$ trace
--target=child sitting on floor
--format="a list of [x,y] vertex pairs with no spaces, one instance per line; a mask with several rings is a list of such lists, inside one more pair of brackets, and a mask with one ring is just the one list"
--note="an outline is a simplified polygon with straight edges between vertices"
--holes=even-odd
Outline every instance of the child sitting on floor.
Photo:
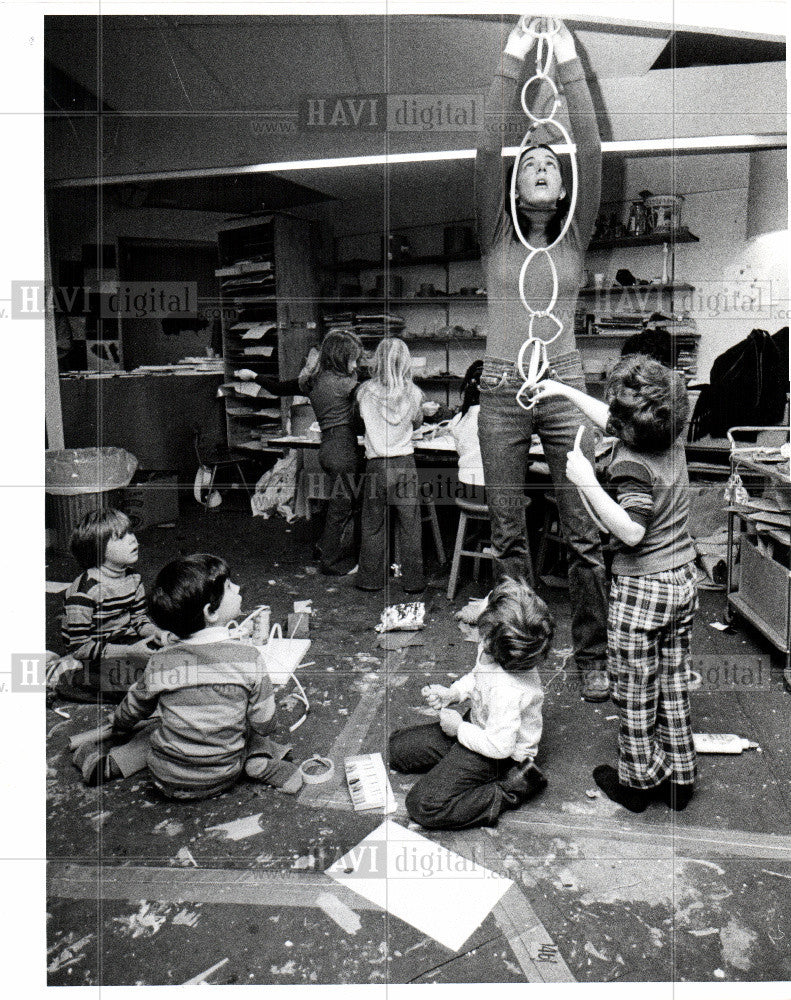
[[594,423],[619,439],[609,466],[609,479],[618,499],[609,496],[597,480],[595,471],[578,448],[568,454],[567,475],[604,526],[620,544],[614,558],[608,622],[608,671],[612,698],[619,711],[618,769],[602,764],[592,772],[597,784],[609,798],[633,812],[643,812],[651,801],[661,801],[676,811],[685,808],[693,794],[696,770],[688,691],[691,635],[696,599],[695,551],[688,529],[688,475],[682,435],[688,416],[688,399],[683,377],[654,360],[640,355],[623,358],[613,370],[606,389],[607,404],[567,385],[547,379],[535,391],[539,399],[561,394],[577,405]]
[[[505,577],[494,588],[478,621],[481,639],[474,670],[449,686],[431,685],[422,690],[430,706],[439,710],[439,722],[395,731],[389,740],[390,767],[406,773],[424,773],[407,795],[406,808],[411,818],[426,828],[457,829],[479,825],[494,825],[502,811],[516,808],[545,788],[547,781],[533,762],[541,735],[543,692],[538,666],[547,658],[554,632],[554,622],[546,605],[524,581]],[[469,718],[446,706],[470,698]]]
[[[230,788],[245,770],[249,777],[295,795],[302,783],[301,771],[281,758],[283,749],[268,738],[275,725],[275,704],[272,685],[264,662],[255,647],[230,639],[227,625],[238,615],[241,605],[240,587],[231,581],[229,568],[222,559],[203,553],[175,559],[160,571],[149,603],[153,620],[183,640],[154,654],[139,681],[131,688],[113,716],[113,734],[127,733],[159,707],[159,719],[151,734],[146,761],[156,786],[170,798],[199,800]],[[98,782],[116,777],[111,753],[100,761]]]
[[141,674],[151,654],[168,638],[152,623],[146,612],[145,594],[140,575],[130,570],[138,562],[138,544],[126,514],[112,508],[104,508],[87,513],[72,534],[70,544],[73,555],[84,571],[68,588],[65,599],[62,633],[70,660],[63,660],[49,678],[49,684],[62,696],[82,701],[104,700],[119,701]]

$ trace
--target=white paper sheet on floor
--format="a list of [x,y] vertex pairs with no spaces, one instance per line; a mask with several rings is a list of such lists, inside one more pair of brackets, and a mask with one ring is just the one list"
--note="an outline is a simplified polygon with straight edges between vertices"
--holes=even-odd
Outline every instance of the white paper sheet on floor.
[[457,952],[513,884],[511,880],[449,850],[416,832],[387,820],[330,867],[325,874],[428,935],[453,951]]

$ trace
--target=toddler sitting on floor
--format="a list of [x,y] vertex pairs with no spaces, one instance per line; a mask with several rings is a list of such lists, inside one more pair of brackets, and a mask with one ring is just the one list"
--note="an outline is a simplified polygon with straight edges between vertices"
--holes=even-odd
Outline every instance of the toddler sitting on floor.
[[[544,603],[524,581],[506,577],[494,587],[477,622],[481,637],[475,669],[449,686],[431,685],[422,690],[430,706],[439,710],[439,722],[395,731],[389,740],[390,766],[397,771],[423,774],[407,795],[406,808],[411,818],[426,828],[457,829],[479,825],[494,825],[503,810],[516,808],[546,787],[546,780],[534,762],[542,730],[543,689],[537,667],[546,659],[554,633],[554,621]],[[465,716],[447,706],[470,698],[471,708]]]
[[54,663],[48,677],[48,686],[65,698],[84,702],[121,700],[130,686],[138,679],[152,653],[169,638],[158,629],[146,614],[145,594],[140,575],[131,571],[138,559],[138,543],[126,514],[112,508],[104,508],[87,513],[72,534],[70,544],[73,555],[84,571],[68,588],[65,598],[62,632],[69,656]]
[[[242,774],[294,795],[302,785],[299,768],[283,759],[285,749],[268,738],[275,728],[275,705],[272,684],[261,654],[252,646],[229,638],[228,624],[237,617],[241,606],[240,587],[231,581],[228,564],[214,555],[198,554],[176,559],[160,571],[149,603],[153,620],[179,637],[181,641],[154,654],[139,681],[131,688],[113,715],[113,735],[128,733],[159,709],[159,718],[140,748],[155,784],[168,798],[200,800],[233,786]],[[113,762],[112,751],[98,758],[94,774],[85,778],[95,785],[120,775]]]

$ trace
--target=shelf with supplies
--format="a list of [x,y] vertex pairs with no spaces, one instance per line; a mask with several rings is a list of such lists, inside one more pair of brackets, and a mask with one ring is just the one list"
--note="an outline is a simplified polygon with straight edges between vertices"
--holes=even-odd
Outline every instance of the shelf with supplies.
[[673,245],[699,242],[699,238],[683,226],[675,229],[663,231],[655,231],[637,236],[626,235],[592,240],[588,247],[588,252],[655,246],[661,246],[665,244]]
[[314,264],[318,242],[315,224],[281,212],[266,216],[237,220],[218,232],[219,267],[215,273],[221,280],[223,355],[226,381],[218,392],[224,398],[228,447],[235,450],[262,451],[261,440],[285,424],[289,403],[261,389],[260,394],[253,394],[254,383],[243,383],[234,377],[236,371],[244,368],[281,380],[295,379],[310,347],[318,342],[318,283]]
[[449,264],[479,261],[481,257],[479,250],[473,250],[457,254],[432,254],[412,256],[387,261],[360,258],[337,262],[332,269],[339,273],[356,273],[362,271],[380,271],[419,266],[437,266],[442,267]]

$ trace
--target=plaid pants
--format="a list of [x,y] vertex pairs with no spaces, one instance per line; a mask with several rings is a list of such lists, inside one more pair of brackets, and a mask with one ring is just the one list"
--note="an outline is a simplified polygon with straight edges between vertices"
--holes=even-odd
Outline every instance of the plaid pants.
[[644,577],[616,575],[612,583],[608,616],[608,671],[612,698],[618,709],[620,718],[618,775],[621,783],[640,788],[654,787],[669,777],[677,784],[693,784],[697,772],[691,725],[688,690],[691,630],[697,602],[694,568],[692,563],[679,568]]

